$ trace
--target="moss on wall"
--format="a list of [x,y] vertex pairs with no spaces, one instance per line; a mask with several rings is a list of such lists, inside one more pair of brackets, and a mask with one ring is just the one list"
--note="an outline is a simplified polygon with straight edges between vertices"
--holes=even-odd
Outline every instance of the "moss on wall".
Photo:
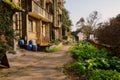
[[22,7],[17,4],[14,3],[9,0],[3,0],[3,2],[10,6],[10,8],[17,11],[21,11],[22,9]]

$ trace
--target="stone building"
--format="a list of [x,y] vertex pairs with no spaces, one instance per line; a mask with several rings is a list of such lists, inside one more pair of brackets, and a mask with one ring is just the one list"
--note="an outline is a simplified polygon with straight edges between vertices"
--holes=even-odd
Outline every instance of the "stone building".
[[48,45],[50,41],[54,40],[58,40],[62,39],[62,19],[61,19],[63,4],[63,0],[3,0],[4,2],[8,2],[7,4],[11,5],[12,7],[11,3],[12,3],[19,6],[22,10],[18,11],[15,12],[12,17],[13,23],[13,25],[12,26],[15,31],[15,35],[17,35],[16,38],[18,39],[13,41],[14,46],[14,50],[16,50],[16,47],[18,42],[17,40],[22,39],[24,39],[26,44],[31,40],[34,42],[34,45],[38,45],[43,46]]
[[54,2],[54,15],[53,20],[54,18],[53,22],[54,21],[53,23],[54,29],[53,28],[54,32],[54,39],[62,39],[62,19],[61,18],[63,5],[63,0],[53,0]]
[[21,6],[24,11],[20,12],[16,12],[13,16],[13,28],[15,29],[16,33],[19,33],[20,38],[24,39],[26,42],[27,45],[30,39],[31,40],[34,42],[34,45],[38,45],[36,44],[42,45],[46,45],[52,40],[61,39],[62,37],[62,19],[61,19],[63,4],[63,0],[9,0],[12,2],[16,4],[20,4],[18,5]]
[[28,42],[29,40],[33,40],[35,45],[38,44],[42,46],[43,45],[48,45],[51,40],[60,39],[61,39],[61,23],[62,25],[61,21],[62,9],[63,4],[62,0],[22,0],[22,8],[26,11],[22,13],[22,31],[23,29],[22,34],[22,38],[23,38]]

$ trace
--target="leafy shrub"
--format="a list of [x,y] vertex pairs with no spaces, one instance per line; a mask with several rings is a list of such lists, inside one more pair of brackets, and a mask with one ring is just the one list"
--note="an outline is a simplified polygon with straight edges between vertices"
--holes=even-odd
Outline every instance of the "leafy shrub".
[[97,70],[93,70],[93,71],[89,73],[88,78],[88,80],[120,80],[120,73],[116,71],[110,70],[103,70],[95,69]]
[[61,44],[50,48],[47,50],[45,51],[49,53],[50,53],[58,51],[63,45]]
[[73,70],[76,74],[81,75],[79,74],[84,75],[85,74],[87,70],[86,65],[87,67],[87,63],[77,62],[76,62],[72,64],[68,67],[72,72]]
[[63,40],[63,44],[66,45],[72,45],[73,42],[67,40]]
[[111,57],[113,58],[109,59],[109,63],[111,67],[111,69],[114,69],[120,72],[120,58],[116,57]]
[[1,40],[0,43],[0,58],[2,58],[6,52],[10,47],[9,45],[5,43],[1,43]]
[[79,75],[85,75],[88,80],[120,80],[120,58],[113,56],[112,57],[112,53],[107,51],[108,50],[104,49],[99,50],[99,49],[95,47],[91,44],[87,42],[82,42],[78,43],[78,45],[71,48],[71,51],[74,59],[78,61],[70,65],[69,66],[68,68]]
[[102,49],[100,50],[88,42],[82,42],[78,43],[78,45],[74,47],[71,48],[71,51],[74,59],[79,60],[85,61],[84,60],[93,58],[98,57],[107,57],[110,53],[107,52],[106,49]]
[[[110,58],[93,58],[88,60],[87,59],[85,63],[89,64],[88,65],[87,68],[88,70],[99,69],[112,70],[118,70],[116,71],[120,72],[120,59],[117,57],[114,57]],[[83,63],[84,63],[85,62],[83,62]]]
[[90,65],[92,67],[89,69],[100,69],[111,70],[115,70],[119,72],[120,72],[120,58],[116,57],[113,57],[109,58],[95,58],[87,60],[88,66],[88,70]]
[[109,60],[106,58],[95,58],[91,59],[85,61],[88,63],[88,70],[101,69],[110,69],[110,67]]
[[[13,22],[11,18],[13,14],[12,10],[11,10],[4,6],[2,0],[0,0],[0,58],[3,56],[10,47],[9,44],[10,44],[9,41],[11,41],[14,37],[14,31],[12,27],[9,27]],[[9,1],[11,0],[6,0]]]
[[76,73],[79,74],[86,74],[90,71],[96,69],[110,69],[110,65],[107,59],[103,58],[91,58],[93,59],[89,59],[85,61],[79,61],[74,63],[70,65],[69,64],[69,69],[70,69]]
[[52,48],[45,51],[49,53],[55,52],[59,49],[55,47]]
[[[87,70],[101,69],[110,70],[116,70],[120,72],[120,59],[116,57],[112,57],[111,59],[105,58],[95,58],[89,59],[85,61],[81,61],[83,62],[79,61],[79,63],[84,64],[86,64],[86,66],[85,66]],[[73,63],[72,67],[74,65]],[[78,62],[77,61],[77,63],[78,63]]]
[[59,44],[61,42],[58,40],[53,40],[49,43],[52,45],[55,44]]
[[120,24],[120,14],[119,14],[115,17],[110,19],[110,20],[99,26],[100,27],[96,29],[95,32],[95,37],[98,39],[96,40],[100,42],[100,43],[108,45],[112,47],[112,46],[115,47],[115,46],[118,47],[120,46],[120,36],[119,38],[120,32],[119,33],[120,29],[120,26],[119,28]]

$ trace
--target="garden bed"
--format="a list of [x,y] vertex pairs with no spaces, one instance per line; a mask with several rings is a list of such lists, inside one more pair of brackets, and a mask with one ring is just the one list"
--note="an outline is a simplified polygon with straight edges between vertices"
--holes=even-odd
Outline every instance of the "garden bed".
[[66,66],[68,67],[64,68],[69,72],[73,73],[78,76],[80,80],[119,80],[120,78],[120,58],[119,58],[115,56],[114,57],[114,53],[110,52],[105,49],[99,49],[92,45],[91,43],[87,42],[81,42],[79,43],[75,46],[71,48],[71,50],[72,56],[75,60],[76,61]]

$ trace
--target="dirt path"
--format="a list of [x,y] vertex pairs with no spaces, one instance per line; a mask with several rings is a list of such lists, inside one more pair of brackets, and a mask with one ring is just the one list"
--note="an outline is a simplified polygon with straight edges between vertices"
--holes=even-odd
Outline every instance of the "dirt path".
[[20,52],[24,55],[15,58],[11,58],[10,60],[10,64],[11,68],[9,69],[4,69],[0,71],[0,80],[71,80],[69,79],[68,79],[66,75],[62,72],[62,68],[61,67],[68,62],[72,60],[70,56],[70,53],[68,51],[69,46],[64,46],[63,48],[58,51],[53,53],[37,52],[26,51],[24,50]]

